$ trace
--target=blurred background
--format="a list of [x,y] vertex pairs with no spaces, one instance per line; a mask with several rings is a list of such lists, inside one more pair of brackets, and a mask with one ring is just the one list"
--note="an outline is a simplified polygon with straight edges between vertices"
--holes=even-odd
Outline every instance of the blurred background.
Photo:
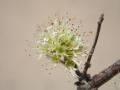
[[[89,72],[92,75],[99,73],[102,70],[106,68],[110,65],[112,64],[119,59],[120,59],[120,0],[0,0],[0,90],[76,90],[76,88],[74,84],[72,84],[76,81],[71,74],[68,73],[62,65],[56,65],[58,66],[54,69],[52,64],[47,64],[47,59],[43,58],[39,60],[33,52],[31,48],[31,43],[34,39],[33,34],[36,30],[37,29],[37,25],[43,24],[47,21],[49,16],[54,16],[55,12],[56,13],[60,15],[64,15],[67,12],[69,12],[71,16],[74,16],[81,20],[82,20],[83,28],[84,31],[93,31],[93,34],[89,37],[91,37],[88,44],[89,48],[90,48],[93,42],[97,26],[97,22],[99,17],[101,13],[105,13],[105,19],[102,26],[100,35],[95,52],[92,59],[92,66],[89,70]],[[120,89],[118,89],[120,81],[120,76],[118,75],[98,89],[101,90],[120,90]]]

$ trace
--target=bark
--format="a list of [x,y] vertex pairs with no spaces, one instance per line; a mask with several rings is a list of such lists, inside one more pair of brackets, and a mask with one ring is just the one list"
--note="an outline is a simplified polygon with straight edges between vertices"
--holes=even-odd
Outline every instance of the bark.
[[98,74],[94,75],[91,80],[91,81],[88,82],[88,86],[85,86],[89,88],[85,90],[90,90],[94,88],[98,88],[114,77],[114,76],[118,74],[120,70],[120,60],[118,60],[118,61],[113,64],[114,65],[109,66],[109,67]]

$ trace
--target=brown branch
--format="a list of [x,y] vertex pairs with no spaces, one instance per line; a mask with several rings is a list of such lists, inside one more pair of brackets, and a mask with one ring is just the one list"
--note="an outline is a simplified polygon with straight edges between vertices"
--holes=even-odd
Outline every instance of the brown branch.
[[[101,72],[100,73],[93,76],[91,81],[88,82],[89,88],[84,90],[90,90],[94,88],[98,88],[104,84],[112,78],[119,73],[120,69],[120,60],[118,60],[118,61],[114,63],[114,64],[110,66],[106,69]],[[88,87],[87,85],[86,87]]]
[[101,14],[100,18],[98,22],[98,25],[96,34],[94,42],[92,47],[89,53],[89,55],[85,64],[85,66],[83,72],[86,76],[87,72],[87,71],[90,66],[90,62],[95,49],[98,39],[101,27],[101,25],[104,19],[104,14]]
[[[79,71],[76,71],[76,73],[79,77],[80,75],[79,82],[78,80],[75,84],[77,85],[77,90],[98,90],[98,88],[107,82],[111,79],[116,75],[119,73],[120,73],[120,60],[119,60],[110,66],[109,67],[98,74],[94,75],[92,78],[88,78],[88,81],[87,78],[88,76],[87,71],[90,66],[90,62],[96,46],[100,31],[102,22],[103,22],[104,18],[103,19],[104,15],[102,14],[98,23],[98,26],[96,35],[95,40],[91,49],[86,63],[85,62],[85,67],[83,73],[79,73]],[[81,81],[85,81],[84,80],[88,82],[86,83],[85,83]],[[81,78],[82,76],[82,80]]]
[[[84,69],[82,73],[81,73],[78,68],[75,72],[79,77],[79,80],[76,82],[75,83],[76,86],[77,84],[78,88],[77,90],[81,90],[82,85],[83,87],[82,82],[83,80],[87,81],[87,82],[91,80],[90,74],[87,74],[87,71],[90,66],[90,62],[95,49],[99,35],[101,27],[101,25],[104,19],[104,14],[101,14],[100,18],[99,19],[101,20],[98,21],[98,25],[96,34],[94,42],[90,51],[89,54],[87,61],[86,61]],[[95,90],[95,89],[94,88],[94,90]]]
[[98,88],[110,80],[116,75],[119,73],[120,73],[120,60],[119,60],[113,64],[98,74],[94,75],[90,81],[86,84],[82,86],[80,86],[76,89],[79,90],[98,90]]

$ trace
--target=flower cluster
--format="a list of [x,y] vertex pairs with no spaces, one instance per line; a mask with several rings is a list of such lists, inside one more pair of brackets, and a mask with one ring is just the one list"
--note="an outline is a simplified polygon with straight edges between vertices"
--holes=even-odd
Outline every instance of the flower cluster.
[[38,51],[43,52],[41,53],[48,57],[54,62],[56,63],[60,63],[64,64],[67,68],[75,68],[77,64],[77,62],[74,58],[80,55],[86,54],[85,53],[86,47],[83,42],[82,38],[80,34],[79,26],[80,25],[76,26],[75,25],[71,23],[71,18],[69,18],[65,20],[56,19],[52,22],[51,23],[42,33],[40,31],[40,36],[38,40],[37,39],[38,44],[37,42],[37,47]]

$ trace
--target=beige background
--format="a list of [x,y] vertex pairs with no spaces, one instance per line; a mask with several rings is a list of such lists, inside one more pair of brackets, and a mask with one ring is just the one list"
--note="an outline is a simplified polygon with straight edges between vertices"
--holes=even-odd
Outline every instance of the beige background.
[[[53,16],[56,12],[62,15],[63,14],[67,11],[71,13],[71,15],[75,16],[82,20],[84,25],[84,29],[87,31],[91,30],[96,31],[96,23],[100,14],[104,12],[105,16],[105,20],[102,26],[102,28],[97,46],[94,55],[92,59],[92,67],[89,71],[93,75],[99,72],[114,62],[118,59],[120,59],[120,0],[0,0],[0,90],[77,90],[74,88],[76,88],[73,84],[73,82],[75,82],[74,78],[68,73],[66,71],[63,66],[59,65],[58,66],[58,67],[52,70],[49,67],[53,66],[49,64],[47,67],[48,67],[49,70],[46,70],[46,66],[44,65],[40,65],[46,61],[42,59],[41,61],[37,60],[33,53],[30,57],[28,53],[32,53],[29,44],[26,40],[33,40],[33,33],[35,32],[36,28],[36,24],[40,24],[45,22],[46,21],[47,21],[48,16]],[[120,80],[119,75],[101,87],[99,90],[116,90],[114,85],[114,81],[119,82],[120,82]],[[90,45],[91,45],[93,40],[91,38]]]

